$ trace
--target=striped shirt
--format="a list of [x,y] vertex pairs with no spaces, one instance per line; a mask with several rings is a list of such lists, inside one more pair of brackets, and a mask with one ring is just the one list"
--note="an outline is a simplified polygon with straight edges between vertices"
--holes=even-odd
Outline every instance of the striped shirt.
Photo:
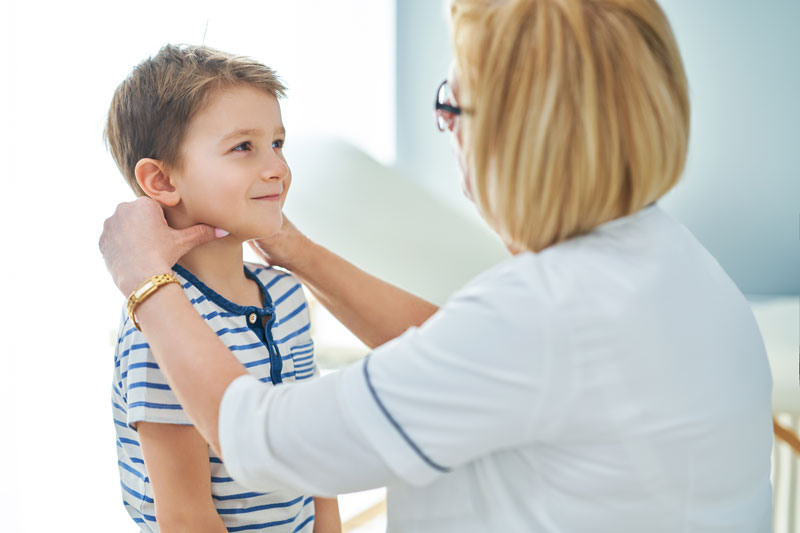
[[[268,384],[308,379],[317,374],[308,308],[300,284],[290,273],[249,263],[244,266],[245,275],[259,284],[264,296],[264,307],[241,306],[226,299],[204,284],[183,267],[176,265],[173,270],[194,307],[223,342],[239,359],[253,376]],[[152,488],[146,470],[135,425],[140,421],[186,425],[192,424],[162,374],[143,334],[137,330],[123,312],[116,348],[112,400],[121,488],[125,508],[143,532],[158,532]],[[314,507],[311,495],[282,490],[267,492],[254,492],[243,487],[231,478],[221,460],[209,449],[212,499],[228,531],[309,532],[313,529]]]

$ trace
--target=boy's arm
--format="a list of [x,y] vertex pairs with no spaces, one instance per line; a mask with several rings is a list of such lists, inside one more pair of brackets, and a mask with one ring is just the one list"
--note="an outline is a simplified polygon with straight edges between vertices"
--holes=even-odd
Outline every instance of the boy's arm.
[[161,532],[186,531],[202,533],[222,533],[227,531],[214,505],[211,495],[210,469],[207,443],[194,427],[171,424],[140,422],[137,425],[143,457],[154,495],[156,518]]
[[342,527],[338,505],[338,500],[335,498],[328,498],[314,497],[315,515],[313,533],[342,533]]

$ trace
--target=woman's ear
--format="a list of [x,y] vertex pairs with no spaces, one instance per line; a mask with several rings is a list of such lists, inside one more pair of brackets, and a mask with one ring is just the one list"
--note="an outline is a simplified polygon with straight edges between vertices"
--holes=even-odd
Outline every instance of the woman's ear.
[[135,169],[135,176],[138,183],[146,195],[166,207],[173,207],[179,203],[181,199],[180,194],[171,181],[165,166],[161,161],[149,158],[143,158],[137,162]]

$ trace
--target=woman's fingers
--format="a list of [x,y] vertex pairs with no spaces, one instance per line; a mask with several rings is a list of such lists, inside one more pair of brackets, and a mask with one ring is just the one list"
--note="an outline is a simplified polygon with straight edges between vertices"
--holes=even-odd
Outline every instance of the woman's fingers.
[[167,271],[171,265],[167,250],[168,244],[161,244],[169,239],[169,230],[159,205],[150,198],[142,197],[134,201],[119,204],[111,217],[105,221],[103,233],[100,239],[100,250],[114,282],[122,292],[126,296],[144,280],[153,275]]
[[284,214],[281,230],[275,234],[269,237],[252,241],[249,243],[251,247],[263,260],[269,264],[286,268],[290,268],[299,247],[296,242],[303,236]]
[[[218,231],[222,232],[212,226],[204,224],[198,224],[193,226],[179,230],[172,230],[175,247],[174,251],[176,254],[175,262],[195,247],[206,243],[218,238]],[[219,236],[227,235],[227,231],[224,234]]]
[[247,241],[252,250],[263,260],[267,263],[271,264],[268,256],[264,252],[258,244],[257,241]]
[[103,232],[100,238],[99,246],[108,270],[119,289],[126,295],[136,288],[141,282],[156,274],[168,272],[175,263],[192,248],[215,239],[215,228],[202,224],[179,230],[170,229],[165,219],[162,208],[158,203],[148,197],[141,197],[134,201],[119,204],[112,216],[105,221]]

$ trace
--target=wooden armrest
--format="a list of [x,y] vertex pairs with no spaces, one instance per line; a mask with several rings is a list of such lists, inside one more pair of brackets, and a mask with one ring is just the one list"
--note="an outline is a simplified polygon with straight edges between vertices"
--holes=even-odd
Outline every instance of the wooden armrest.
[[380,515],[386,513],[387,508],[385,499],[362,512],[343,523],[343,533],[353,532],[355,529],[364,525]]
[[790,446],[796,454],[800,454],[800,439],[796,432],[783,426],[773,417],[773,424],[775,436]]

